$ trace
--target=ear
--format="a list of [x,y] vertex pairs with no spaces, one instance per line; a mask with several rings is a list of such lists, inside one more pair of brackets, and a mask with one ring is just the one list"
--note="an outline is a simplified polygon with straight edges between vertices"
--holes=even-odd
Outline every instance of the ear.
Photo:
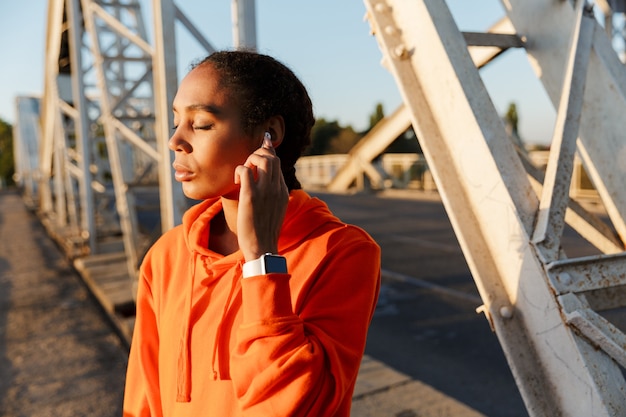
[[272,144],[276,148],[281,144],[284,138],[285,130],[285,125],[284,120],[282,116],[277,115],[269,118],[266,123],[266,129],[271,135]]

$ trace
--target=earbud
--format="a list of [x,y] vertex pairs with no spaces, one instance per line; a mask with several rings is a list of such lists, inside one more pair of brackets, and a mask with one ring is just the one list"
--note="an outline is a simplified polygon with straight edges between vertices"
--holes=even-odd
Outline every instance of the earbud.
[[261,146],[266,149],[271,149],[273,145],[272,146],[271,135],[270,133],[266,131],[264,134],[264,138]]

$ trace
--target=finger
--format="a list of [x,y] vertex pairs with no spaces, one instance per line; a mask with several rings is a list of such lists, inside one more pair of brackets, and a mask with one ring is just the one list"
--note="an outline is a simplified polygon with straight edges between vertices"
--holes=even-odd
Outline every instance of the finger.
[[235,184],[240,184],[242,190],[250,190],[251,186],[254,182],[254,174],[253,170],[248,167],[242,165],[238,165],[235,170],[234,177]]
[[255,174],[254,180],[261,185],[272,181],[275,176],[275,156],[267,154],[261,154],[257,151],[249,156],[243,165],[253,170]]

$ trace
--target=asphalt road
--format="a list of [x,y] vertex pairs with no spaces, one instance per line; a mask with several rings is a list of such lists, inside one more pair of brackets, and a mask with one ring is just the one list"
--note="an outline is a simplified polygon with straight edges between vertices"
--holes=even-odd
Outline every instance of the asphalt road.
[[487,416],[500,417],[520,417],[528,415],[501,348],[484,315],[476,313],[476,308],[482,304],[472,277],[442,204],[436,194],[426,195],[405,192],[395,197],[376,197],[356,194],[351,196],[317,193],[342,220],[363,227],[382,247],[382,267],[385,272],[378,307],[369,332],[366,354],[390,367],[426,384]]

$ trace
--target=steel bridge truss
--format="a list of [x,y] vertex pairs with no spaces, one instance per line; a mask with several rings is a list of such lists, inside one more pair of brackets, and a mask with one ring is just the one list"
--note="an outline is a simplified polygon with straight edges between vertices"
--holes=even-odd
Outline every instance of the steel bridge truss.
[[14,140],[13,141],[13,148],[15,163],[16,183],[20,185],[22,189],[22,195],[27,206],[32,209],[37,209],[39,198],[39,192],[38,188],[39,182],[39,141],[41,136],[39,120],[40,114],[40,99],[36,97],[23,97],[17,97],[15,102],[17,119],[13,129]]
[[215,50],[172,0],[152,1],[154,43],[149,42],[140,2],[136,0],[113,1],[107,0],[49,0],[46,54],[46,74],[41,119],[42,130],[40,158],[40,210],[47,226],[73,257],[121,252],[133,283],[143,253],[160,233],[180,222],[182,214],[189,204],[183,196],[181,188],[173,186],[171,155],[167,147],[170,131],[170,107],[177,84],[175,41],[175,21],[179,21],[208,53]]
[[[469,37],[460,32],[445,3],[437,0],[365,0],[370,23],[383,54],[383,60],[396,80],[408,113],[484,303],[482,308],[499,339],[530,415],[537,416],[617,416],[626,414],[626,384],[621,370],[626,366],[626,337],[615,313],[626,306],[626,254],[623,247],[626,236],[626,139],[621,128],[626,110],[626,70],[585,2],[510,0],[502,2],[508,16],[500,25],[511,29]],[[479,75],[476,56],[468,51],[471,37],[488,48],[523,45],[558,113],[546,172],[535,168],[511,142]],[[603,202],[609,219],[607,223],[569,198],[574,158],[577,151]],[[578,257],[566,253],[562,238],[567,224],[596,247],[592,254]]]

